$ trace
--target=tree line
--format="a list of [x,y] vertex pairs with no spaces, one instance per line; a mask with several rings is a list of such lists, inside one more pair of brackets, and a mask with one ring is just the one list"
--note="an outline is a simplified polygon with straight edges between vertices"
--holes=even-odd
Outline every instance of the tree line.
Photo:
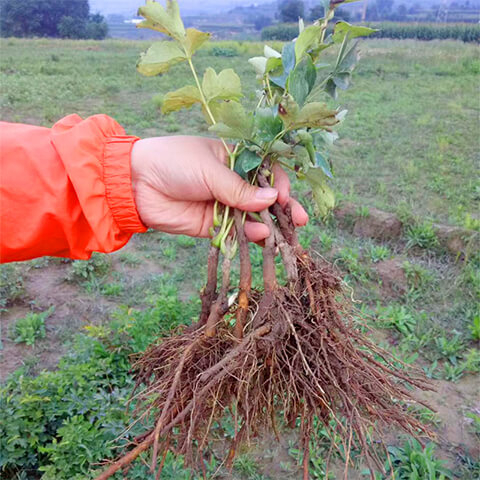
[[104,39],[109,31],[103,15],[90,13],[89,0],[21,0],[0,0],[0,36],[5,37],[50,37],[84,39]]

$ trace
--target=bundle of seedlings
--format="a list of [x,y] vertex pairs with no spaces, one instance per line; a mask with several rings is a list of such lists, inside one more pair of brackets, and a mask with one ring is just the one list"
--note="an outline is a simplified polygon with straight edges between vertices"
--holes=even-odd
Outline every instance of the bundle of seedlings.
[[[205,473],[204,457],[210,446],[213,426],[220,424],[229,410],[235,422],[234,438],[225,452],[225,464],[230,467],[240,444],[270,429],[278,436],[278,423],[298,428],[303,454],[304,479],[308,479],[309,445],[312,440],[314,421],[322,422],[344,460],[347,471],[353,449],[361,452],[372,473],[385,462],[371,445],[381,437],[378,430],[383,425],[396,426],[417,438],[431,433],[405,409],[404,402],[415,402],[412,386],[423,390],[431,387],[417,371],[408,370],[366,336],[353,313],[352,299],[345,294],[341,279],[328,262],[301,248],[289,208],[276,204],[254,217],[268,226],[270,233],[263,249],[263,291],[253,290],[249,247],[244,230],[247,213],[215,203],[207,281],[201,295],[201,311],[198,322],[154,343],[135,361],[137,420],[155,425],[136,440],[126,454],[115,461],[96,480],[105,480],[128,465],[143,452],[151,451],[151,469],[159,478],[168,450],[184,456],[186,464]],[[195,82],[165,95],[162,110],[167,113],[199,104],[211,131],[223,141],[229,166],[250,183],[262,187],[273,185],[277,165],[293,171],[298,180],[310,184],[318,213],[325,216],[335,201],[328,183],[333,174],[326,150],[338,138],[333,129],[343,120],[347,111],[329,108],[323,101],[327,95],[337,99],[337,89],[347,89],[359,56],[353,39],[373,33],[373,29],[337,22],[330,36],[325,32],[337,6],[353,1],[323,0],[326,16],[306,28],[300,20],[298,38],[284,45],[281,53],[265,45],[264,56],[249,59],[261,84],[255,111],[247,111],[241,103],[241,81],[232,68],[217,72],[208,67],[200,81],[192,60],[193,53],[207,41],[210,35],[192,28],[184,28],[176,1],[168,1],[166,7],[149,0],[138,12],[146,19],[137,26],[158,31],[171,38],[153,44],[142,56],[136,68],[147,77],[162,74],[177,63],[188,62]],[[241,277],[237,287],[230,285],[231,262],[238,251]],[[286,282],[277,281],[275,257],[281,255],[286,274]],[[321,53],[337,46],[334,63],[320,63]],[[216,285],[219,268],[221,281]]]

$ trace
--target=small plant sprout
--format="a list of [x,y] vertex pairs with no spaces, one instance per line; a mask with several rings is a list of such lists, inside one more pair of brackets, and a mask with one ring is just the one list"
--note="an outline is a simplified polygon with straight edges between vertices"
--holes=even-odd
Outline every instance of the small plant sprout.
[[30,312],[26,316],[19,319],[15,322],[12,334],[13,339],[15,343],[25,343],[26,345],[33,346],[37,339],[45,338],[46,334],[45,325],[45,321],[53,312],[56,308],[52,307],[45,311],[40,313]]
[[[215,203],[206,284],[201,295],[201,311],[197,322],[152,344],[133,364],[137,388],[135,395],[139,417],[150,420],[154,426],[134,446],[96,478],[105,480],[126,467],[144,451],[151,451],[150,468],[160,478],[164,458],[170,450],[183,455],[187,466],[204,470],[204,457],[211,441],[214,422],[221,424],[226,409],[235,412],[233,434],[224,464],[231,469],[242,442],[263,431],[277,432],[280,414],[285,424],[297,429],[305,480],[312,465],[320,472],[325,459],[315,466],[316,458],[310,458],[310,445],[315,442],[317,420],[345,457],[345,477],[352,450],[362,451],[372,471],[383,463],[370,440],[379,424],[395,425],[411,435],[429,434],[429,429],[402,407],[402,401],[414,402],[412,391],[399,378],[421,389],[432,388],[426,379],[396,366],[392,357],[361,332],[353,318],[351,298],[331,264],[312,255],[300,245],[289,207],[276,203],[255,217],[270,228],[261,256],[263,289],[252,288],[258,281],[253,277],[251,249],[244,232],[246,212]],[[348,111],[332,106],[340,90],[348,89],[358,58],[356,38],[369,35],[375,30],[341,21],[336,23],[331,34],[326,31],[337,7],[356,0],[322,0],[325,15],[308,27],[300,20],[298,38],[285,44],[280,52],[266,45],[263,55],[248,60],[260,86],[255,109],[244,108],[241,80],[233,69],[197,71],[193,54],[209,39],[209,34],[183,25],[176,0],[168,0],[165,7],[152,0],[138,10],[145,20],[137,26],[152,29],[170,38],[154,43],[138,60],[137,70],[148,77],[163,74],[181,62],[188,66],[193,82],[165,95],[161,111],[165,114],[185,108],[200,107],[211,134],[220,137],[229,167],[251,184],[261,187],[273,186],[279,165],[310,186],[319,216],[325,217],[334,205],[334,195],[329,183],[334,171],[328,149],[338,138],[335,128],[343,121]],[[232,285],[231,264],[238,251],[240,270],[238,285]],[[322,57],[325,50],[333,51],[333,61],[327,64]],[[284,269],[276,269],[277,251],[282,259]],[[353,254],[352,267],[359,268]],[[240,459],[245,469],[252,466]]]

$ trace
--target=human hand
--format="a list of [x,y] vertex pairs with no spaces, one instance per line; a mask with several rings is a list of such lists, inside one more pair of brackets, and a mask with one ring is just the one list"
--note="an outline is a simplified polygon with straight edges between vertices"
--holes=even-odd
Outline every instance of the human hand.
[[[226,166],[227,156],[224,146],[220,141],[203,137],[187,136],[166,136],[149,138],[137,141],[134,145],[131,153],[132,185],[136,205],[141,219],[145,225],[163,232],[175,234],[183,234],[196,237],[208,237],[213,221],[213,207],[215,200],[235,208],[250,212],[258,212],[272,205],[277,199],[283,207],[290,203],[293,220],[296,226],[304,226],[308,221],[308,215],[300,204],[290,196],[290,183],[287,174],[277,164],[274,168],[274,188],[261,188],[250,185]],[[245,232],[250,241],[258,242],[269,236],[268,226],[258,222],[246,221]]]

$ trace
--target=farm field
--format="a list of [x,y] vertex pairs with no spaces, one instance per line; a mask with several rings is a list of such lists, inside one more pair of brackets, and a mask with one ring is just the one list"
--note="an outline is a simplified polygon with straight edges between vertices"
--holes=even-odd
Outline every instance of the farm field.
[[[415,461],[448,468],[450,478],[470,480],[479,476],[480,407],[478,390],[480,323],[480,258],[478,252],[480,185],[478,175],[479,134],[479,46],[453,41],[418,42],[414,41],[367,40],[361,43],[362,60],[354,76],[354,86],[339,98],[350,113],[339,133],[342,139],[331,153],[336,173],[334,184],[340,209],[351,213],[320,222],[310,206],[307,192],[297,191],[312,217],[302,232],[300,241],[333,262],[341,270],[362,315],[366,316],[374,338],[404,361],[421,367],[437,386],[437,390],[424,396],[437,413],[422,409],[417,413],[439,433],[434,453],[423,450],[392,430],[384,440],[391,447],[390,456],[399,479],[401,467],[413,470]],[[129,423],[124,405],[133,384],[128,372],[128,354],[142,351],[159,334],[194,317],[198,307],[197,295],[204,281],[207,241],[150,233],[135,236],[123,250],[107,256],[99,254],[86,263],[49,258],[1,266],[0,305],[2,309],[0,356],[0,413],[11,420],[0,426],[0,461],[7,479],[90,479],[89,466],[114,453],[112,442]],[[141,136],[192,134],[207,135],[201,113],[195,110],[160,116],[161,94],[190,82],[185,66],[177,66],[165,77],[145,78],[135,73],[135,61],[149,43],[109,40],[101,42],[3,39],[0,67],[2,120],[50,126],[67,113],[112,115],[129,133]],[[236,461],[232,475],[219,470],[219,478],[250,479],[300,479],[299,448],[287,431],[279,444],[272,438],[255,439]],[[198,52],[197,69],[235,67],[245,86],[245,103],[255,104],[254,76],[246,59],[263,51],[260,43],[216,42]],[[375,217],[376,208],[394,214],[403,222],[402,232],[387,241],[375,240],[375,231],[360,237],[353,223]],[[311,447],[311,470],[313,478],[343,478],[338,453],[333,455],[329,477],[325,460],[331,444],[319,428],[319,441]],[[433,222],[471,229],[473,237],[461,255],[452,255],[438,241]],[[165,478],[190,478],[179,459],[166,457]],[[140,461],[128,475],[130,479],[151,479]],[[363,479],[365,466],[358,461],[348,478]],[[261,250],[255,246],[253,267],[260,268]],[[214,444],[208,472],[217,470]],[[218,432],[219,446],[232,434],[224,430]]]

